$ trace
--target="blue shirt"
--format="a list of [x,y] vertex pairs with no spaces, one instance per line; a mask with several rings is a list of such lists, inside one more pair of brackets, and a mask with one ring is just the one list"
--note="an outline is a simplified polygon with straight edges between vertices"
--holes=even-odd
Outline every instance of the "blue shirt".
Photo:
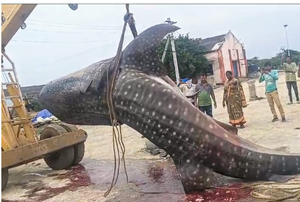
[[277,90],[276,80],[278,80],[278,75],[277,71],[272,71],[268,73],[266,73],[261,75],[259,79],[259,83],[263,82],[264,80],[265,82],[265,89],[266,93],[270,93],[276,90]]

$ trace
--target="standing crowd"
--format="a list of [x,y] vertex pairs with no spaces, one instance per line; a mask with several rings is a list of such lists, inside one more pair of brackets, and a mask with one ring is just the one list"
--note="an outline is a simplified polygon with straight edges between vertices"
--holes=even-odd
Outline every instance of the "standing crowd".
[[[229,119],[229,123],[233,126],[243,128],[246,122],[243,111],[243,108],[247,107],[247,103],[242,85],[239,79],[233,77],[233,73],[227,70],[226,75],[227,79],[224,86],[223,100],[222,103],[223,108],[227,108]],[[213,106],[216,110],[217,106],[213,86],[207,82],[207,74],[201,74],[200,77],[194,74],[190,80],[183,80],[178,86],[185,96],[197,93],[196,96],[188,98],[191,103],[201,111],[207,115],[213,117]],[[259,83],[265,82],[265,94],[273,117],[272,122],[278,121],[279,119],[274,106],[276,105],[279,111],[281,120],[284,123],[286,119],[283,107],[281,103],[276,83],[278,79],[278,71],[272,69],[272,66],[268,61],[261,70],[261,73],[259,79]],[[300,104],[299,95],[297,84],[297,75],[300,79],[300,60],[297,67],[296,62],[292,62],[290,56],[288,56],[285,63],[283,63],[283,69],[285,73],[286,86],[288,91],[289,101],[288,105],[293,104],[292,88],[294,92],[297,104]]]

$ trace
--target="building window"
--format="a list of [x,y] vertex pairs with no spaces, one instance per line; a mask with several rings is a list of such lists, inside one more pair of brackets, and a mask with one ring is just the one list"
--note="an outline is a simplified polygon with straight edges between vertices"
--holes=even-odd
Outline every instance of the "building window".
[[208,75],[213,75],[214,73],[213,69],[213,65],[211,64],[209,64],[207,71],[207,75],[210,76]]

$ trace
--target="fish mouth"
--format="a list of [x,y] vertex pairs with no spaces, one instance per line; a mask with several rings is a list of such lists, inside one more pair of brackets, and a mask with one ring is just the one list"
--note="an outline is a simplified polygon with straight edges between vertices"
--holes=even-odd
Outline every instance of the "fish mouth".
[[[61,85],[66,81],[63,79],[61,80],[48,84],[41,90],[40,94],[39,99],[43,107],[49,111],[60,120],[66,123],[78,125],[110,125],[110,121],[107,115],[107,110],[104,103],[101,103],[101,100],[99,96],[91,94],[82,94],[78,91],[71,89],[65,88],[61,88],[61,91],[56,91],[57,87]],[[72,85],[77,87],[78,83],[77,82],[73,82]]]
[[62,117],[59,119],[66,123],[77,125],[111,125],[111,121],[107,119],[107,117],[106,115],[93,113],[85,114],[75,113],[77,114],[68,114],[68,116]]
[[112,58],[95,63],[83,69],[50,82],[43,87],[39,95],[39,100],[44,108],[45,108],[62,121],[72,124],[83,125],[110,125],[110,121],[106,99],[107,79],[106,74],[110,71],[109,66],[112,61]]

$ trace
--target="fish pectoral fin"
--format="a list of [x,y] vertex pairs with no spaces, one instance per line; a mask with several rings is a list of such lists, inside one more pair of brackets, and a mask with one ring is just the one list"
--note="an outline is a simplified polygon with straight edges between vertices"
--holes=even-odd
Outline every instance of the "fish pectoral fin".
[[213,120],[220,126],[231,134],[234,135],[238,135],[238,130],[237,128],[227,124],[219,121],[215,119]]
[[285,183],[292,179],[296,177],[296,175],[280,175],[275,174],[271,175],[268,179],[270,181],[276,182],[279,183]]
[[79,89],[81,94],[86,94],[87,93],[89,88],[90,88],[92,84],[92,80],[91,80],[87,82],[81,82],[80,84],[80,88]]
[[173,159],[173,160],[180,175],[182,184],[186,194],[190,193],[202,191],[205,189],[213,187],[218,181],[216,174],[210,169],[203,165],[199,162],[191,160],[187,158],[178,160]]

